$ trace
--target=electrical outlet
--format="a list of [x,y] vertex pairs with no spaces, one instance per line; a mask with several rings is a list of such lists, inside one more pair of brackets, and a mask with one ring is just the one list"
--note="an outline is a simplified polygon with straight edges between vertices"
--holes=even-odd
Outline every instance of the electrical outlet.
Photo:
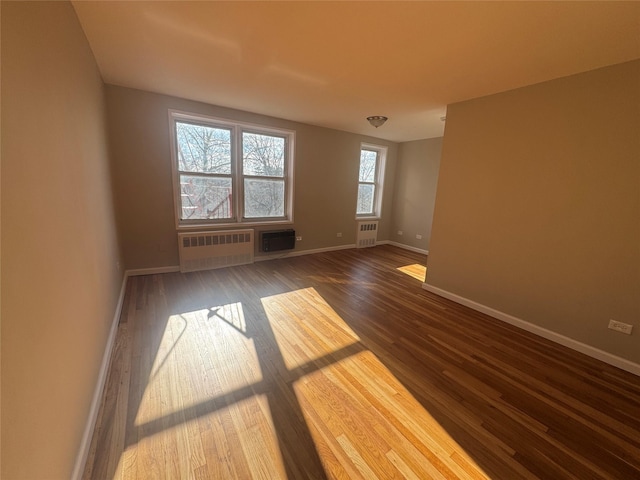
[[630,335],[632,332],[633,325],[628,324],[611,319],[609,321],[608,328],[625,334]]
[[296,236],[296,241],[302,241],[302,236]]
[[397,235],[401,236],[403,235],[403,231],[402,230],[398,230]]
[[340,232],[339,232],[335,235],[339,238],[343,237],[342,236],[342,233]]
[[422,239],[422,235],[418,234],[416,234],[416,239],[420,240]]

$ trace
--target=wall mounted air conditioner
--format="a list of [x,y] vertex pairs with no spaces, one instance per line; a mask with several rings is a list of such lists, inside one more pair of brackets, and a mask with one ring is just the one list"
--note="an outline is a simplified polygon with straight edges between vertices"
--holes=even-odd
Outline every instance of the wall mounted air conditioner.
[[291,229],[285,229],[287,230],[266,231],[260,232],[260,246],[262,252],[270,252],[294,249],[296,239],[295,234],[295,230]]

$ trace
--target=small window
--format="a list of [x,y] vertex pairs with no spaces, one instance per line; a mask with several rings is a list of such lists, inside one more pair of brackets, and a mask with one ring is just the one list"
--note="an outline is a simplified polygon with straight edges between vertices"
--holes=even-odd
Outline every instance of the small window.
[[294,132],[232,122],[225,120],[169,111],[173,131],[171,139],[174,171],[176,215],[177,226],[247,223],[292,222],[292,181]]
[[384,168],[386,156],[386,147],[363,144],[360,153],[360,160],[357,203],[356,214],[357,217],[379,217],[381,212],[382,198],[382,184],[384,176]]

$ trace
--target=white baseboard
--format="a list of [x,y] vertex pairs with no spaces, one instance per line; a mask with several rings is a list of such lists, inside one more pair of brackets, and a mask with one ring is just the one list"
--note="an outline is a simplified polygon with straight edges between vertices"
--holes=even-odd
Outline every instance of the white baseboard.
[[574,350],[636,375],[640,376],[640,365],[628,360],[604,351],[534,324],[458,295],[428,284],[423,282],[422,288],[435,294],[495,318]]
[[179,272],[181,267],[177,266],[166,266],[164,267],[145,268],[139,269],[132,269],[125,272],[126,277],[136,276],[157,274]]
[[74,467],[71,477],[72,480],[80,480],[84,471],[86,463],[88,457],[100,407],[109,371],[113,350],[115,343],[121,313],[125,294],[128,275],[124,274],[118,300],[104,351],[101,365],[95,388],[87,421]]
[[383,241],[377,242],[377,245],[389,244],[397,247],[417,253],[428,255],[429,251],[424,249],[420,249],[420,248],[407,245],[393,241],[387,240]]
[[256,262],[283,258],[287,258],[311,254],[319,253],[356,248],[356,244],[347,244],[338,246],[328,247],[315,249],[303,250],[296,251],[296,250],[285,253],[272,255],[267,255],[255,256],[253,260]]

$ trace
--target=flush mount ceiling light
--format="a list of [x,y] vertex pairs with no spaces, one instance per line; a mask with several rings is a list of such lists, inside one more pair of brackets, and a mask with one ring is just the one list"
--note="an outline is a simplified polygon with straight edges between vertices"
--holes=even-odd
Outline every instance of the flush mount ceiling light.
[[367,119],[371,125],[377,128],[385,123],[388,119],[387,117],[383,116],[368,116]]

